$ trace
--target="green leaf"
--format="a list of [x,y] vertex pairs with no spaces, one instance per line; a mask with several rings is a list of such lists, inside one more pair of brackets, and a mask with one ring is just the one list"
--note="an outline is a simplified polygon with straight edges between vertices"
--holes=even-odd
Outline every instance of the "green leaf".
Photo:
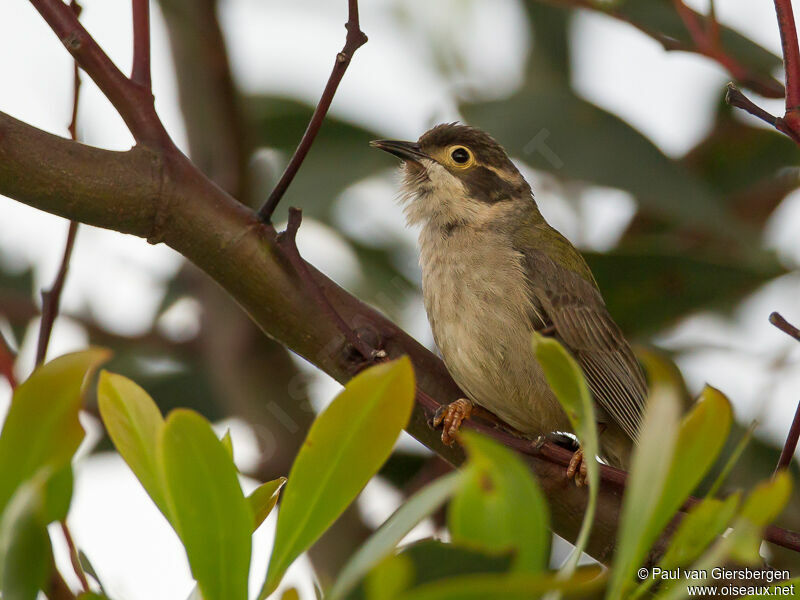
[[89,374],[100,364],[109,358],[109,352],[103,349],[93,348],[86,351],[64,355],[36,369],[31,376],[15,390],[0,438],[0,515],[20,484],[30,478],[45,465],[56,471],[67,465],[83,439],[84,431],[78,419],[82,401],[81,389]]
[[404,502],[354,554],[341,570],[337,580],[327,596],[328,600],[339,600],[345,597],[363,576],[382,559],[390,554],[405,536],[419,523],[438,509],[454,492],[463,480],[463,472],[457,471],[443,476],[420,490]]
[[701,555],[705,550],[718,536],[722,535],[734,517],[741,498],[740,493],[735,493],[722,500],[707,498],[691,508],[684,517],[672,538],[660,564],[663,569],[671,569],[683,566],[687,566]]
[[355,498],[388,457],[397,438],[409,420],[414,401],[415,389],[413,372],[410,360],[405,357],[394,361],[373,366],[351,380],[325,411],[320,414],[312,425],[291,469],[278,518],[275,543],[266,578],[259,597],[263,599],[276,588],[289,565],[319,537]]
[[790,475],[785,471],[781,471],[772,478],[759,484],[753,489],[743,505],[740,513],[733,526],[733,532],[729,535],[727,540],[730,545],[730,554],[735,560],[745,564],[752,564],[761,560],[759,554],[763,528],[768,525],[779,516],[785,507],[791,495],[792,484]]
[[496,554],[491,555],[475,550],[458,546],[451,543],[445,543],[432,539],[425,539],[404,547],[399,555],[409,559],[413,565],[413,587],[458,576],[483,573],[506,573],[511,567],[513,556],[509,553],[500,555]]
[[287,481],[285,477],[280,477],[274,480],[266,482],[258,486],[247,498],[251,510],[254,518],[254,524],[253,531],[255,531],[263,522],[275,506],[281,489]]
[[625,589],[630,583],[635,569],[641,566],[643,558],[649,548],[652,534],[647,526],[657,518],[656,513],[671,465],[671,459],[678,434],[679,401],[669,387],[660,385],[656,379],[653,383],[641,431],[640,442],[634,453],[628,481],[623,499],[622,513],[617,540],[617,547],[606,598],[621,598]]
[[96,570],[87,555],[82,550],[78,549],[78,557],[79,563],[84,572],[91,576],[97,583],[103,595],[107,595],[105,588]]
[[231,436],[230,428],[228,428],[225,433],[221,439],[221,441],[227,452],[229,453],[231,460],[234,460],[233,442]]
[[728,436],[733,418],[732,408],[726,396],[710,386],[706,386],[693,410],[682,420],[669,473],[651,527],[651,543],[671,519],[713,465],[720,453]]
[[171,521],[168,505],[166,501],[161,469],[157,455],[157,447],[158,441],[163,432],[164,420],[159,409],[151,397],[138,385],[124,376],[103,371],[100,376],[98,387],[98,404],[101,417],[108,433],[118,451],[161,512]]
[[409,587],[413,577],[414,569],[413,564],[407,556],[401,554],[387,557],[371,570],[365,582],[365,594],[368,600],[392,600]]
[[463,431],[462,438],[469,460],[465,468],[465,481],[451,502],[448,515],[448,524],[454,543],[493,553],[515,552],[512,569],[518,572],[537,573],[547,566],[550,542],[549,519],[546,501],[526,466],[514,453],[492,440],[469,431]]
[[204,600],[247,600],[253,516],[239,484],[236,469],[222,442],[217,438],[210,425],[202,416],[190,410],[176,409],[166,419],[158,445],[158,456],[163,469],[166,496],[173,525],[184,545],[192,572],[202,592]]
[[[47,477],[44,486],[43,494],[44,498],[43,517],[45,524],[66,519],[69,509],[73,492],[74,477],[71,464],[66,465]],[[46,467],[42,474],[48,473],[49,469]]]
[[45,584],[50,571],[52,558],[50,541],[43,516],[45,503],[42,482],[33,481],[24,484],[19,488],[10,501],[0,523],[0,592],[4,600],[36,600],[39,591]]
[[599,452],[599,444],[593,400],[582,371],[576,361],[557,340],[534,333],[533,346],[536,357],[542,368],[548,383],[568,417],[573,429],[576,433],[585,456],[589,489],[589,497],[580,532],[570,556],[560,571],[561,577],[567,577],[573,573],[589,539],[596,509],[599,484],[599,469],[596,457]]
[[[629,583],[621,580],[631,576],[635,567],[639,566],[647,551],[690,494],[710,469],[725,444],[733,418],[731,406],[727,398],[717,390],[707,386],[694,408],[681,422],[677,437],[663,447],[659,457],[651,456],[651,460],[661,469],[665,457],[669,460],[668,471],[658,475],[659,481],[653,481],[653,486],[659,490],[658,497],[648,499],[655,502],[648,509],[650,514],[633,516],[638,510],[634,508],[628,513],[629,502],[636,501],[625,495],[622,526],[635,542],[635,550],[627,548],[625,571],[615,562],[615,572],[612,576],[612,590],[624,589]],[[672,397],[675,405],[674,392],[663,392],[667,387],[663,379],[655,379],[653,396]],[[644,441],[651,430],[645,429],[642,434],[643,444],[650,444],[651,440]],[[638,472],[633,468],[631,478]]]
[[536,574],[523,573],[467,575],[438,581],[414,588],[399,596],[398,600],[485,600],[490,597],[492,600],[530,598],[534,598],[551,591],[559,591],[571,594],[578,598],[585,598],[602,588],[603,580],[599,568],[579,569],[569,580],[557,580],[555,575],[548,572]]

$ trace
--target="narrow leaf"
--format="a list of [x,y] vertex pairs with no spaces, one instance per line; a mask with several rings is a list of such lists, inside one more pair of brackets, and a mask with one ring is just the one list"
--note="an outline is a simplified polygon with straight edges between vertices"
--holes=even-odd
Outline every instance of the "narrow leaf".
[[157,444],[164,426],[164,421],[160,411],[151,397],[138,385],[124,376],[103,371],[100,376],[98,387],[98,403],[101,417],[111,439],[118,451],[161,512],[170,520],[163,487],[161,469],[157,457]]
[[279,496],[279,492],[286,482],[286,477],[280,477],[274,480],[266,482],[257,487],[247,498],[248,503],[253,514],[254,520],[254,531],[260,526],[275,506]]
[[398,600],[485,600],[489,598],[493,600],[529,598],[535,598],[547,592],[558,591],[571,594],[577,598],[586,598],[601,588],[604,580],[597,568],[580,569],[569,580],[557,580],[554,574],[547,572],[536,574],[523,573],[470,575],[446,579],[417,587],[399,596]]
[[39,591],[43,588],[50,570],[52,557],[50,541],[43,517],[44,508],[43,483],[28,482],[19,488],[9,503],[0,523],[0,594],[4,600],[36,600]]
[[623,499],[622,515],[618,535],[617,549],[606,598],[621,598],[625,589],[630,583],[634,570],[641,565],[642,559],[649,548],[647,525],[653,521],[667,477],[678,432],[679,401],[667,386],[659,386],[656,381],[651,392],[641,432],[640,443],[633,456],[629,479]]
[[222,442],[217,438],[208,422],[199,414],[187,409],[176,409],[167,417],[158,446],[158,453],[164,474],[165,490],[172,522],[185,547],[193,575],[201,589],[204,600],[247,600],[248,582],[253,524],[253,515],[239,485],[236,468]]
[[672,538],[660,564],[663,569],[671,569],[682,566],[686,566],[699,557],[705,550],[718,536],[722,535],[734,517],[742,496],[737,493],[729,496],[724,500],[708,498],[696,505],[686,514]]
[[405,536],[419,523],[438,509],[454,492],[463,480],[463,472],[457,471],[445,475],[423,488],[403,503],[353,555],[342,569],[338,578],[328,596],[328,600],[342,600],[350,591],[377,563],[390,554]]
[[20,484],[31,477],[44,466],[50,466],[55,471],[67,465],[83,439],[84,431],[78,420],[82,399],[81,390],[84,382],[94,369],[109,358],[110,354],[106,349],[93,348],[86,351],[64,355],[36,369],[28,379],[16,388],[0,437],[0,514]]
[[291,470],[278,517],[276,536],[267,576],[259,596],[262,600],[276,588],[289,565],[323,533],[354,499],[389,456],[397,438],[409,419],[414,402],[415,386],[410,359],[405,358],[371,367],[351,380],[331,404],[314,422]]
[[561,570],[561,577],[567,577],[573,573],[588,541],[595,515],[599,485],[599,469],[596,457],[599,452],[599,443],[593,401],[583,373],[575,360],[557,340],[534,333],[533,346],[535,354],[545,374],[548,384],[553,391],[566,414],[580,442],[587,468],[587,475],[589,487],[589,497],[581,528],[573,550]]

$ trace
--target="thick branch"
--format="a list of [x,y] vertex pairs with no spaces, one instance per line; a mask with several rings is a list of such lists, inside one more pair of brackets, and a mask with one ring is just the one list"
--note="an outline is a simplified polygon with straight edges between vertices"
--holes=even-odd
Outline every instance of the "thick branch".
[[[350,347],[338,327],[320,312],[307,287],[277,245],[275,230],[206,179],[179,154],[169,154],[161,170],[153,168],[153,154],[140,148],[126,153],[107,152],[79,145],[37,130],[0,113],[0,192],[37,208],[94,225],[147,237],[157,223],[164,242],[188,258],[226,289],[266,333],[343,383],[363,366],[363,358]],[[414,364],[420,399],[407,430],[414,437],[454,465],[464,460],[461,450],[442,446],[438,433],[427,426],[431,411],[422,398],[436,399],[436,404],[452,401],[461,395],[442,362],[391,322],[337,286],[309,265],[309,272],[334,309],[351,329],[358,330],[372,347],[385,350],[389,358],[407,354]],[[538,478],[551,504],[553,530],[566,539],[575,539],[585,510],[587,492],[567,480],[564,467],[540,455],[521,455]],[[597,519],[587,552],[607,563],[613,552],[622,491],[618,485],[605,484],[601,487]],[[800,547],[794,533],[784,531],[770,537],[791,547]],[[510,435],[490,428],[484,432],[511,446]],[[529,442],[513,439],[515,447]],[[161,188],[161,197],[152,195]]]
[[358,0],[348,0],[349,12],[348,20],[345,25],[347,32],[344,48],[337,55],[333,69],[322,95],[299,144],[280,179],[259,212],[261,218],[265,223],[270,221],[275,209],[297,173],[313,143],[333,100],[334,96],[356,50],[367,42],[367,36],[361,31],[360,26],[358,8]]

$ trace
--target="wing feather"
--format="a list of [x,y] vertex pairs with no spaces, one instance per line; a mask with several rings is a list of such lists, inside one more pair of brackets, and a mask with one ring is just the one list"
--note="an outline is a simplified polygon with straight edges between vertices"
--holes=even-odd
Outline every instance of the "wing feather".
[[[528,279],[546,323],[552,325],[558,338],[572,353],[583,370],[595,401],[636,442],[644,411],[647,388],[643,373],[628,343],[609,313],[593,280],[586,279],[581,272],[563,268],[541,251],[524,252]],[[576,250],[572,249],[577,257],[582,260]],[[589,272],[584,264],[583,272]]]

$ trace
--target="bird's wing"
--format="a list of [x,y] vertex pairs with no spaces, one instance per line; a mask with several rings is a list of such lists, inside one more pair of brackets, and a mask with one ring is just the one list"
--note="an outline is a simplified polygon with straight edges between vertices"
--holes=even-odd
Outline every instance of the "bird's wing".
[[628,343],[609,313],[588,269],[577,251],[571,248],[580,264],[576,270],[561,267],[542,251],[525,251],[526,274],[547,324],[553,327],[556,335],[575,357],[583,371],[595,400],[635,442],[638,438],[638,432],[643,415],[647,389],[643,373]]

